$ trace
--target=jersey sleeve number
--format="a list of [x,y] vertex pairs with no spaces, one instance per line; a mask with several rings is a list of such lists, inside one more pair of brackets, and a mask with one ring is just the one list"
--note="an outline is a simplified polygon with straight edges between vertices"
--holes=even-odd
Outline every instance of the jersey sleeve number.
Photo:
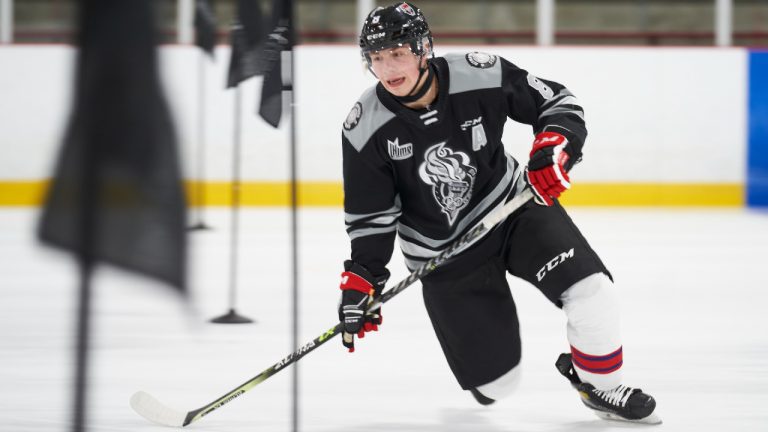
[[530,86],[539,92],[544,99],[547,100],[551,99],[554,95],[553,90],[537,77],[529,73],[527,76],[527,81]]

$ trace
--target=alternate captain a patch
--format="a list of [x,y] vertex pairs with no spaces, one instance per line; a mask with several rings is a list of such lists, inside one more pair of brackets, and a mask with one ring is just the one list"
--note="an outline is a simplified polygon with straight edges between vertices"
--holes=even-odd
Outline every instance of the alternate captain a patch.
[[347,117],[343,125],[345,130],[350,131],[355,128],[358,124],[363,113],[362,104],[358,101],[353,107]]
[[466,54],[466,59],[469,64],[474,67],[484,69],[492,67],[497,61],[497,56],[481,52],[473,52]]

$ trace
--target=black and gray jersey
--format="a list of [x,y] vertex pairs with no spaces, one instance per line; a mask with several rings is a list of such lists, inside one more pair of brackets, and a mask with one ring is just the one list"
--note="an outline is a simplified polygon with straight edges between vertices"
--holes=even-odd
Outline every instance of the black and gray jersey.
[[570,141],[566,150],[574,161],[579,159],[586,134],[583,111],[573,94],[561,84],[536,77],[503,58],[488,54],[474,52],[466,54],[451,54],[430,60],[430,67],[434,68],[438,85],[437,99],[424,110],[412,110],[400,104],[379,83],[365,91],[344,122],[342,134],[345,223],[351,242],[351,259],[367,268],[374,274],[382,274],[391,257],[397,235],[408,267],[412,270],[441,252],[455,240],[478,224],[485,215],[501,206],[525,187],[524,167],[505,151],[501,136],[507,119],[530,125],[534,133],[549,131],[561,133]]

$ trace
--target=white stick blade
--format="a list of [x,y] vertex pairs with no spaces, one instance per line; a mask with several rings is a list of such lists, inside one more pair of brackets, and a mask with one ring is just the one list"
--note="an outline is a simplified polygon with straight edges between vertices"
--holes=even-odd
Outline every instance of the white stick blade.
[[162,425],[174,427],[182,427],[187,414],[175,410],[164,405],[152,396],[145,392],[139,391],[134,394],[130,399],[130,405],[137,413],[148,420]]

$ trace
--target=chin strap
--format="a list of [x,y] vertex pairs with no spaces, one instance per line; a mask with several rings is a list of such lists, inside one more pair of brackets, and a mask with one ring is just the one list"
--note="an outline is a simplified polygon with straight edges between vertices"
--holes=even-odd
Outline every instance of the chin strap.
[[[416,83],[408,95],[400,97],[401,96],[393,96],[399,103],[408,103],[413,102],[421,98],[428,92],[433,80],[435,76],[435,72],[430,62],[428,62],[426,67],[421,69]],[[424,73],[427,73],[427,78],[423,85],[417,91],[416,88],[421,80]]]

